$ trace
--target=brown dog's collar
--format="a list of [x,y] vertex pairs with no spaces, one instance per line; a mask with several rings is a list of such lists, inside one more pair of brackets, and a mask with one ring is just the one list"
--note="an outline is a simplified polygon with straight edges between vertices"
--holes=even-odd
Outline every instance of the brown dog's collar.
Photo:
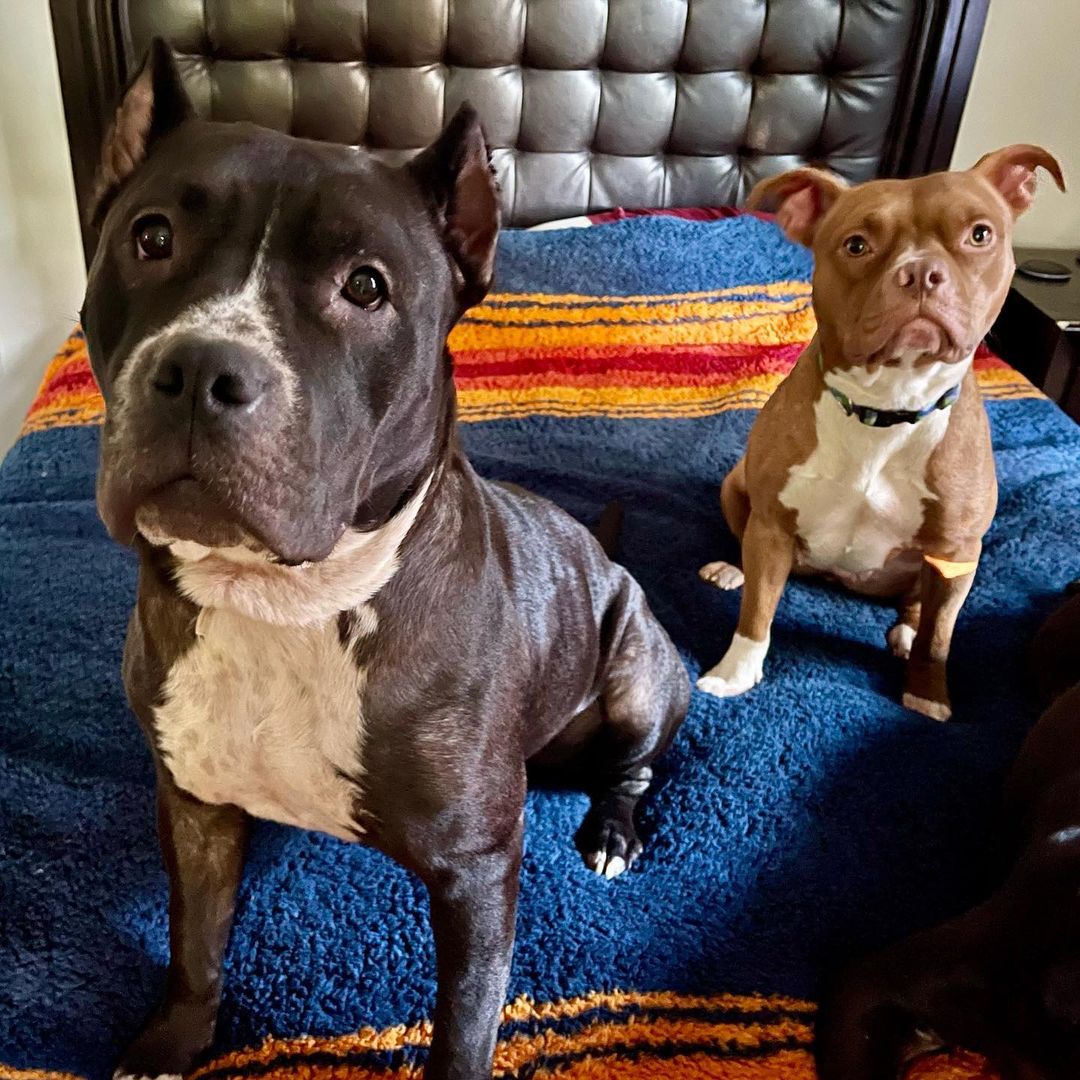
[[[873,427],[890,427],[902,423],[914,424],[935,412],[948,408],[959,398],[961,391],[961,383],[957,384],[947,390],[932,403],[917,410],[884,410],[854,403],[841,391],[825,381],[825,388],[841,406],[848,416],[854,416],[863,424]],[[820,347],[817,351],[818,365],[824,379],[825,374]]]

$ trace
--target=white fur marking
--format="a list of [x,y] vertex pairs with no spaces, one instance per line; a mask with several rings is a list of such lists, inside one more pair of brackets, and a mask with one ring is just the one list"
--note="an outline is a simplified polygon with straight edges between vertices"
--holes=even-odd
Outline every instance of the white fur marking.
[[888,631],[887,640],[894,655],[902,659],[907,659],[910,655],[911,649],[916,636],[916,630],[911,626],[905,623],[897,623]]
[[155,710],[156,734],[163,758],[179,786],[207,803],[234,803],[257,817],[324,832],[345,839],[356,839],[359,830],[354,814],[362,768],[361,755],[363,731],[361,699],[366,677],[351,654],[351,645],[375,623],[368,617],[356,623],[352,640],[341,643],[336,617],[315,625],[277,627],[228,610],[204,609],[198,618],[198,640],[170,670],[164,689],[164,704]]
[[697,688],[718,697],[736,696],[752,688],[761,681],[763,674],[763,663],[769,648],[770,640],[768,636],[762,641],[757,641],[736,633],[723,659],[697,681]]
[[279,374],[288,406],[295,405],[297,393],[296,375],[284,358],[279,332],[264,297],[266,259],[270,236],[277,214],[276,206],[268,216],[261,240],[245,279],[239,290],[213,297],[190,306],[164,327],[146,337],[136,345],[124,363],[115,383],[114,419],[120,421],[128,405],[130,386],[149,358],[157,353],[158,347],[173,337],[190,332],[203,332],[208,339],[226,339],[246,345],[256,351],[266,363]]
[[360,607],[373,597],[392,577],[398,565],[398,550],[420,510],[432,479],[430,475],[409,502],[387,524],[370,532],[346,531],[326,560],[291,567],[276,563],[243,548],[211,549],[188,543],[174,543],[171,549],[178,558],[177,581],[182,593],[201,606],[226,609],[278,626],[308,626],[321,624],[340,612]]
[[[815,405],[817,444],[807,461],[792,468],[778,499],[797,514],[797,533],[805,544],[807,561],[817,569],[862,572],[880,569],[892,553],[911,545],[924,520],[924,501],[933,497],[926,483],[927,463],[946,432],[951,414],[949,408],[935,412],[916,423],[875,429],[846,414],[826,389]],[[915,368],[915,357],[905,356],[898,367],[828,372],[828,382],[844,392],[853,402],[882,410],[922,408],[965,377],[972,359],[958,364],[937,363]]]
[[607,862],[604,872],[604,877],[608,880],[612,880],[626,870],[626,862],[621,856],[613,856]]
[[118,1071],[113,1074],[113,1080],[184,1080],[180,1074],[157,1074],[153,1077],[142,1074],[123,1074]]
[[1068,844],[1080,839],[1080,827],[1072,826],[1058,830],[1051,834],[1048,838],[1052,843],[1060,845]]
[[[881,410],[917,410],[935,401],[964,378],[974,357],[954,364],[939,362],[918,365],[920,353],[906,353],[899,357],[899,366],[875,365],[873,370],[859,366],[844,369],[830,370],[826,375],[826,382],[846,394],[853,403]],[[831,394],[822,398],[839,410],[843,419],[853,419],[859,426],[866,427],[856,418],[847,418]],[[909,429],[920,426],[903,424],[894,427]]]
[[[155,728],[160,751],[177,784],[205,802],[236,804],[255,816],[354,840],[361,830],[354,819],[362,768],[363,718],[361,708],[366,676],[351,653],[356,641],[377,631],[378,619],[367,601],[390,580],[397,567],[398,549],[422,506],[431,475],[404,508],[377,531],[347,534],[326,561],[297,567],[285,567],[240,547],[215,551],[196,544],[173,545],[180,560],[177,576],[182,591],[202,606],[195,623],[195,643],[168,672],[161,706],[155,709]],[[338,616],[344,610],[352,613],[351,637],[341,643]]]

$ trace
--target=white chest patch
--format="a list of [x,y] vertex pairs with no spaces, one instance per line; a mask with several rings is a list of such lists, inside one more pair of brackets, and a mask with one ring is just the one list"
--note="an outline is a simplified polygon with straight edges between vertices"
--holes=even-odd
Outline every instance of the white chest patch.
[[[194,645],[170,669],[163,691],[163,704],[155,709],[155,730],[163,758],[178,785],[204,802],[235,804],[255,816],[354,840],[361,831],[354,818],[362,780],[363,696],[366,674],[353,657],[354,643],[377,630],[376,614],[368,602],[397,572],[399,547],[420,512],[432,476],[388,523],[369,533],[347,532],[326,560],[289,568],[247,549],[209,549],[193,543],[159,538],[154,542],[168,544],[178,561],[176,576],[181,591],[201,606]],[[341,642],[338,612],[351,611],[351,638]]]
[[164,690],[164,704],[155,710],[158,741],[165,762],[179,786],[207,803],[233,803],[255,816],[355,840],[360,831],[354,816],[362,767],[363,724],[360,704],[365,676],[339,638],[337,618],[310,626],[275,626],[232,611],[207,608],[198,617],[196,643],[171,669]]
[[[826,389],[815,405],[816,448],[805,462],[792,468],[778,499],[797,514],[797,533],[805,545],[807,562],[818,569],[856,573],[881,569],[893,552],[910,546],[924,519],[924,501],[933,497],[926,484],[927,463],[945,433],[952,411],[948,409],[935,412],[916,423],[874,428],[849,415]],[[897,368],[880,367],[870,376],[863,370],[828,373],[828,382],[844,392],[852,401],[882,410],[917,409],[937,399],[965,376],[972,359],[959,364],[933,364],[915,370],[913,357],[905,357]]]

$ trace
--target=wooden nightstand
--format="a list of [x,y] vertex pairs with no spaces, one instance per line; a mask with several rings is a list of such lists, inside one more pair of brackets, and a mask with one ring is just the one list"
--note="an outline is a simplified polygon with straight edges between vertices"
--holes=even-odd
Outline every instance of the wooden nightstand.
[[1063,264],[1073,271],[1071,280],[1061,283],[1041,281],[1016,274],[1003,308],[988,338],[990,346],[1010,364],[1019,370],[1054,400],[1075,420],[1080,421],[1080,265],[1077,261],[1077,251],[1065,249],[1017,248],[1015,252],[1017,265],[1030,258],[1048,259]]

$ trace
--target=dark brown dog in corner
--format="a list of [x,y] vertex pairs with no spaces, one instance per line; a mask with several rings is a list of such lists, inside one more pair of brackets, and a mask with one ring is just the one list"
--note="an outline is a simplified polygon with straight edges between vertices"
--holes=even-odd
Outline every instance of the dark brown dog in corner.
[[249,816],[267,818],[374,845],[417,873],[429,888],[439,981],[427,1075],[432,1080],[488,1078],[513,949],[527,761],[571,756],[588,762],[592,804],[577,840],[590,869],[611,878],[629,867],[640,852],[633,811],[687,707],[690,689],[681,661],[632,578],[609,560],[587,530],[543,499],[480,480],[458,447],[447,331],[489,286],[498,228],[497,195],[477,117],[463,108],[436,142],[405,167],[391,168],[352,148],[304,141],[255,127],[194,119],[167,47],[158,42],[124,97],[106,145],[97,214],[102,230],[82,312],[92,363],[107,404],[98,486],[99,510],[113,537],[138,550],[142,569],[123,662],[127,694],[151,744],[157,772],[159,831],[171,885],[171,954],[164,1000],[119,1066],[118,1075],[158,1077],[182,1074],[211,1043]]
[[896,1080],[909,1059],[940,1047],[961,1046],[987,1054],[1005,1080],[1076,1080],[1080,1071],[1080,594],[1074,596],[1042,627],[1033,650],[1041,690],[1052,702],[1023,745],[1006,787],[1003,841],[1013,849],[1010,873],[996,893],[965,915],[911,938],[853,967],[826,1001],[818,1021],[817,1050],[820,1080]]

